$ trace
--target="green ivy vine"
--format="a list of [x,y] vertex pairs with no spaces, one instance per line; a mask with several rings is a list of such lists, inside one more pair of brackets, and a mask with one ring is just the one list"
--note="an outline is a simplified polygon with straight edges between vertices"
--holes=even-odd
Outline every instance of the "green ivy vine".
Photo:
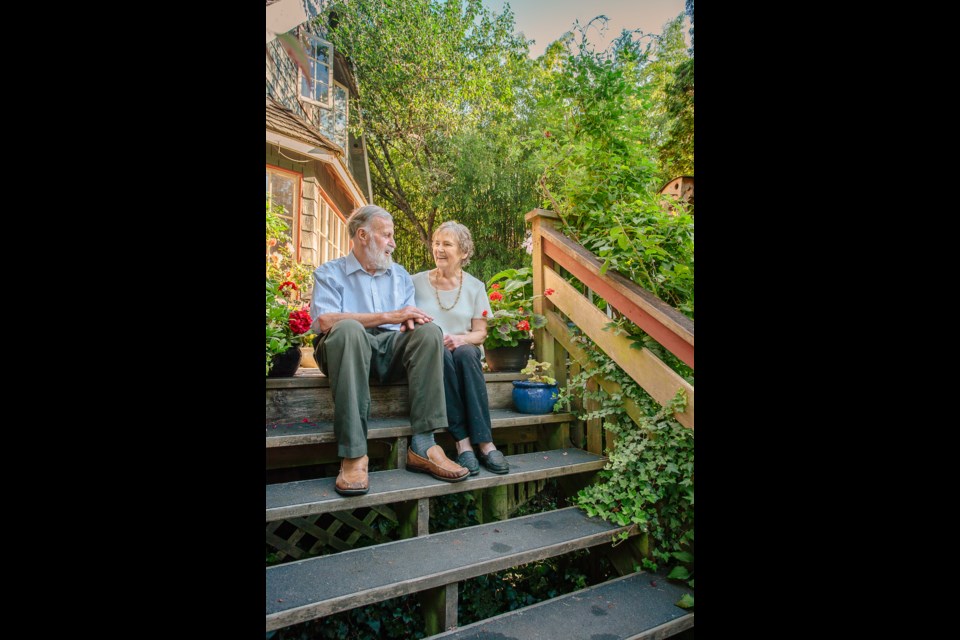
[[[641,388],[586,336],[577,335],[573,338],[586,352],[595,367],[583,369],[562,388],[558,403],[569,410],[572,399],[596,400],[599,409],[581,412],[578,416],[581,420],[602,419],[604,428],[618,437],[614,449],[606,451],[608,463],[599,474],[599,482],[580,491],[575,503],[589,514],[621,526],[632,526],[651,537],[651,559],[644,560],[643,567],[652,570],[673,564],[668,577],[686,581],[693,589],[694,495],[694,437],[692,431],[683,427],[670,416],[685,409],[687,400],[683,389],[662,407]],[[588,390],[585,383],[594,375],[620,385],[620,393],[611,395],[600,386],[596,392]],[[624,398],[632,399],[643,413],[640,426],[624,411]]]

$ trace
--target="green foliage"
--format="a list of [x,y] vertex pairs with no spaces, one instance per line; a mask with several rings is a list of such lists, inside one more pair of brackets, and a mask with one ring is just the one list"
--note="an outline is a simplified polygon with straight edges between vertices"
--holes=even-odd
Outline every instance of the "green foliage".
[[419,639],[426,636],[424,630],[425,624],[420,603],[415,596],[406,596],[393,599],[293,625],[278,630],[271,640],[314,640],[319,639],[342,640],[389,640],[399,638]]
[[577,552],[565,557],[552,558],[463,581],[458,602],[458,621],[460,626],[468,624],[565,594],[588,586],[588,578],[571,562],[584,556],[587,552]]
[[[451,141],[452,178],[447,188],[438,194],[438,220],[454,219],[466,225],[471,231],[476,246],[468,271],[483,281],[487,281],[507,265],[529,265],[531,260],[522,245],[527,232],[523,214],[539,206],[536,182],[540,167],[534,162],[532,150],[518,144],[518,140],[529,138],[532,126],[528,118],[499,118],[480,129],[471,129],[455,136]],[[432,267],[432,260],[428,257],[428,265]]]
[[657,40],[655,48],[656,59],[647,68],[647,82],[650,88],[650,103],[645,115],[649,126],[654,133],[653,140],[658,152],[660,166],[658,174],[660,185],[679,175],[694,175],[694,59],[687,51],[682,29],[684,16],[682,14],[665,26],[663,34]]
[[665,203],[658,194],[664,169],[656,147],[666,127],[673,126],[662,107],[667,79],[685,54],[678,20],[670,24],[664,36],[655,36],[644,46],[643,39],[625,31],[607,51],[596,52],[590,45],[584,28],[563,42],[554,43],[540,61],[544,89],[539,102],[544,130],[536,145],[536,155],[544,168],[540,182],[547,205],[560,215],[563,232],[602,258],[604,271],[612,268],[693,318],[694,241],[693,218],[679,202]]
[[528,376],[529,382],[540,382],[552,385],[556,383],[556,379],[550,376],[546,375],[546,373],[552,365],[547,362],[538,362],[530,358],[525,367],[519,372]]
[[588,222],[592,213],[625,199],[631,201],[649,190],[654,180],[656,156],[647,143],[651,136],[644,123],[643,111],[648,92],[643,83],[643,68],[648,56],[649,43],[645,49],[638,40],[624,33],[608,51],[597,52],[591,47],[584,27],[576,30],[579,40],[572,36],[563,42],[553,43],[541,60],[542,84],[539,106],[544,128],[542,137],[537,140],[537,156],[544,169],[541,181],[545,196],[569,229],[578,230]]
[[[644,568],[655,571],[658,566],[683,563],[673,576],[691,577],[693,573],[694,509],[694,433],[668,417],[686,407],[686,399],[682,391],[662,407],[586,337],[578,334],[575,338],[597,368],[584,370],[571,378],[562,390],[558,403],[567,406],[574,397],[597,400],[601,409],[578,416],[582,419],[602,418],[605,429],[617,435],[616,447],[607,453],[609,461],[599,475],[599,482],[580,491],[576,503],[591,516],[597,516],[621,526],[633,526],[649,534],[652,542],[652,558],[644,561]],[[621,385],[621,394],[612,397],[601,388],[594,392],[585,390],[586,380],[596,375]],[[633,400],[643,413],[642,424],[638,427],[623,409],[624,397]]]
[[[327,36],[353,65],[360,92],[351,97],[353,111],[361,116],[352,122],[354,134],[365,134],[375,199],[395,214],[397,249],[393,257],[413,273],[432,266],[429,249],[433,228],[444,220],[455,218],[477,232],[477,265],[491,270],[481,269],[480,278],[493,271],[490,254],[498,245],[515,254],[523,233],[522,212],[536,202],[530,154],[511,151],[513,135],[518,131],[517,106],[531,68],[526,42],[517,34],[509,8],[498,15],[485,8],[480,0],[353,0],[332,3],[327,12],[336,12],[337,26]],[[327,23],[324,15],[317,23]]]
[[440,496],[430,499],[429,520],[429,529],[431,533],[447,531],[479,524],[479,517],[477,511],[476,499],[472,492],[465,492]]

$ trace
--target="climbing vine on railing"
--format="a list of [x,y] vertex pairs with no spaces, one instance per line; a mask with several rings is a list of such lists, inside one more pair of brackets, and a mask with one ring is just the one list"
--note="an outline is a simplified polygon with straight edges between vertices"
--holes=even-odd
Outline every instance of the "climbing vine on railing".
[[[586,336],[578,335],[573,338],[586,352],[595,368],[586,368],[571,378],[561,392],[558,403],[566,407],[574,397],[598,401],[599,409],[581,413],[580,419],[602,419],[605,429],[617,436],[616,446],[609,452],[609,462],[600,474],[601,481],[580,491],[576,501],[588,514],[622,526],[632,525],[650,535],[653,560],[644,561],[645,568],[656,570],[658,566],[679,562],[670,572],[669,577],[685,580],[693,588],[694,494],[694,434],[669,417],[686,408],[686,398],[682,390],[662,407],[645,392]],[[586,381],[595,375],[620,385],[621,393],[612,395],[602,389],[592,392],[586,389]],[[631,398],[643,412],[640,426],[623,410],[624,398]]]

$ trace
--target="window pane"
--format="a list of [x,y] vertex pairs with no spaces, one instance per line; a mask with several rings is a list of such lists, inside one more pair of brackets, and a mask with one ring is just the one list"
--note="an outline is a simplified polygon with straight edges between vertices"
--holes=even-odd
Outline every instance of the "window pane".
[[348,92],[342,87],[338,85],[334,85],[334,108],[335,120],[333,128],[333,138],[342,149],[346,152],[347,148],[348,102]]
[[282,204],[285,210],[283,215],[292,217],[295,211],[294,203],[295,189],[295,184],[293,178],[281,174],[273,173],[271,176],[271,181],[272,201],[276,204]]
[[329,69],[326,65],[322,64],[317,64],[315,71],[311,71],[315,73],[315,77],[318,82],[328,86],[330,82],[329,75]]

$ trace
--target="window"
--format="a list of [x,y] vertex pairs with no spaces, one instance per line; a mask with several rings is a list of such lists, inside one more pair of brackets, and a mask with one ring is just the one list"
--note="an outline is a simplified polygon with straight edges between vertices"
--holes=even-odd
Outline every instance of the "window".
[[299,94],[301,98],[327,108],[332,107],[332,87],[333,47],[330,43],[311,34],[305,34],[304,46],[308,59],[309,68],[312,78],[312,82],[308,82],[306,76],[298,69],[298,74],[300,90]]
[[345,234],[345,224],[336,212],[325,200],[321,200],[320,207],[320,218],[318,225],[320,239],[318,256],[321,263],[346,255],[348,249],[343,246],[342,239]]
[[287,234],[294,249],[292,253],[295,260],[298,255],[297,242],[299,227],[299,184],[300,174],[287,172],[268,166],[266,166],[266,195],[272,205],[281,205],[285,208],[281,217],[285,220],[288,226]]
[[321,128],[324,134],[341,147],[344,153],[347,154],[348,140],[349,90],[339,82],[334,82],[333,93],[333,108],[329,111],[322,111],[320,115],[321,123]]

